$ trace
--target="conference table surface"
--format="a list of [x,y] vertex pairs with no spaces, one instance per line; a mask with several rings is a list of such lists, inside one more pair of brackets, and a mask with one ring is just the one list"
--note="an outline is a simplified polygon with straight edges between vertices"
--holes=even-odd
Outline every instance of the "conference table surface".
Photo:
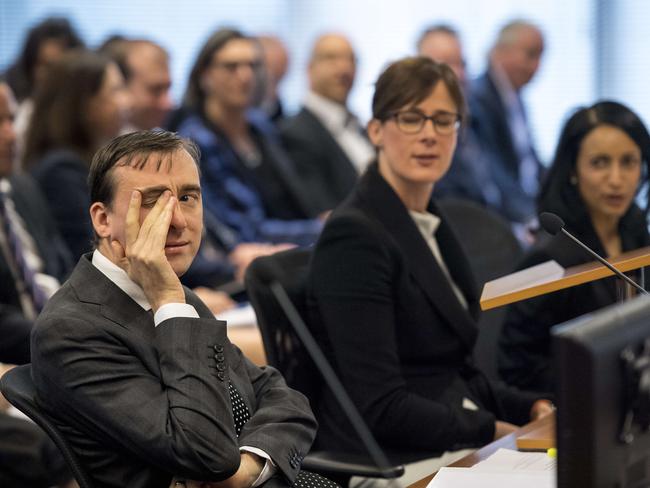
[[[528,435],[534,432],[539,432],[542,436],[546,437],[550,435],[554,437],[555,419],[554,414],[532,422],[518,429],[514,432],[495,441],[475,451],[448,466],[453,467],[470,467],[486,459],[500,448],[511,449],[517,450],[517,438],[523,436]],[[425,488],[436,474],[434,473],[410,485],[408,488]]]

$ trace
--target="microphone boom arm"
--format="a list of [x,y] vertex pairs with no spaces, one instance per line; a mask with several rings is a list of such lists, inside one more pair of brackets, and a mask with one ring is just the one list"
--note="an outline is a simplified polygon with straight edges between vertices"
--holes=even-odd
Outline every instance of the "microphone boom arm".
[[622,279],[641,293],[646,295],[650,294],[646,290],[626,275],[617,269],[606,260],[583,243],[562,227],[561,232],[567,236],[579,245],[597,259],[601,263],[614,273],[614,275]]

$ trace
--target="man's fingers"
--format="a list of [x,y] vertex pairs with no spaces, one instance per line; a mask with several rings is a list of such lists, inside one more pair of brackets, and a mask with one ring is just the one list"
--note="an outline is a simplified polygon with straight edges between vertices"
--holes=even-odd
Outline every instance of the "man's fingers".
[[114,262],[128,273],[128,261],[125,256],[125,251],[123,247],[120,242],[116,240],[111,240],[110,245],[113,261]]
[[140,214],[141,200],[142,195],[139,191],[135,190],[132,193],[127,212],[125,226],[125,232],[126,246],[129,247],[137,240],[140,230],[139,218]]
[[157,226],[159,218],[164,211],[168,202],[171,197],[171,192],[166,190],[158,198],[155,204],[143,221],[140,228],[140,238],[147,238],[153,227]]
[[176,197],[170,196],[156,222],[151,227],[148,240],[152,248],[156,249],[160,248],[164,250],[165,245],[169,231],[173,214],[177,201]]

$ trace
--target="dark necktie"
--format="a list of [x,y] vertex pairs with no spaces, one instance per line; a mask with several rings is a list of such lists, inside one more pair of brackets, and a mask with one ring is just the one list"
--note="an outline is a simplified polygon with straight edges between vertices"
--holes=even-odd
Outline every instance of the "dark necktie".
[[[5,235],[9,254],[6,258],[10,261],[9,265],[13,270],[16,276],[14,276],[18,290],[21,295],[27,294],[31,303],[32,310],[23,310],[27,316],[34,316],[40,313],[48,298],[46,293],[36,281],[36,277],[37,271],[27,257],[25,244],[20,236],[20,228],[23,227],[20,223],[12,201],[9,195],[3,191],[0,191],[0,217],[2,220],[2,229]],[[26,308],[24,303],[22,308]]]
[[242,396],[232,383],[233,382],[229,382],[229,391],[233,414],[236,434],[238,438],[245,424],[250,418],[250,412],[243,400]]
[[[241,431],[246,423],[250,418],[250,412],[243,400],[242,396],[233,384],[229,381],[229,391],[233,414],[236,434],[239,438]],[[341,488],[337,484],[317,474],[301,470],[298,474],[293,485],[294,488]]]

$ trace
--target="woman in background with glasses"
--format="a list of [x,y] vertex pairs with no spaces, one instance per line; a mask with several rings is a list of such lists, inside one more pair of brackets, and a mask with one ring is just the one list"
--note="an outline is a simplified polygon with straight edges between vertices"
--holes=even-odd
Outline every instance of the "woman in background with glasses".
[[[377,150],[377,160],[368,169],[346,201],[331,214],[315,249],[310,276],[310,309],[313,328],[358,409],[382,447],[397,454],[400,462],[440,456],[445,452],[483,445],[514,430],[516,426],[551,411],[550,402],[492,383],[472,365],[471,356],[477,333],[478,293],[460,245],[431,197],[434,186],[449,169],[465,107],[459,83],[448,66],[423,58],[407,58],[390,65],[378,79],[372,105],[373,117],[368,126],[369,137]],[[315,407],[320,413],[319,446],[353,451],[363,449],[329,391],[323,390],[321,404]],[[453,455],[425,462],[421,472],[407,467],[406,484],[453,460]]]
[[183,105],[170,129],[193,140],[200,147],[204,209],[231,229],[235,243],[248,242],[307,244],[314,242],[322,226],[320,220],[308,218],[311,213],[311,202],[301,186],[288,155],[282,147],[277,129],[263,112],[253,109],[255,93],[261,67],[261,53],[256,41],[235,30],[219,29],[211,35],[201,48],[191,71]]

